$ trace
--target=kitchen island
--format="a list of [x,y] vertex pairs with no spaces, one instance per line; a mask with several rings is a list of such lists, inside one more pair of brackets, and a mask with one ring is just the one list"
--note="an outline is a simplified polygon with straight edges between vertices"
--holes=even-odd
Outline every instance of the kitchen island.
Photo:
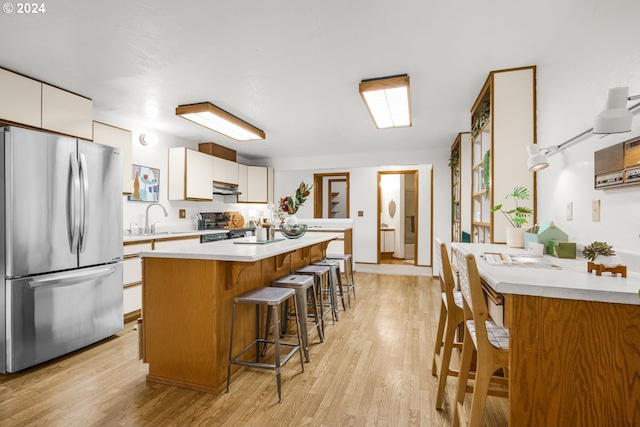
[[453,243],[452,249],[460,263],[468,253],[475,255],[480,275],[488,294],[497,293],[504,298],[504,324],[510,328],[509,368],[509,426],[639,426],[640,421],[640,300],[637,293],[640,287],[640,275],[631,272],[626,278],[605,273],[601,276],[587,272],[587,261],[583,259],[560,259],[548,256],[531,259],[537,266],[496,265],[488,262],[492,254],[523,254],[525,249],[511,249],[504,245]]
[[[271,281],[288,274],[293,270],[323,258],[329,242],[338,237],[338,233],[308,232],[299,239],[286,239],[261,245],[252,237],[179,247],[142,253],[144,286],[142,312],[143,360],[150,365],[147,380],[216,394],[225,389],[226,383],[233,297],[241,293],[262,286],[269,286]],[[255,310],[248,307],[238,307],[234,345],[234,354],[254,339]],[[232,376],[242,367],[233,365]],[[277,239],[283,237],[276,232]]]

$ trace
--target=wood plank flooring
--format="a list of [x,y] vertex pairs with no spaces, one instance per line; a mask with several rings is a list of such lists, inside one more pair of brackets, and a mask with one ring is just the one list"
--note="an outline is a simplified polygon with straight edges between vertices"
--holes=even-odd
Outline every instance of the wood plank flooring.
[[[283,368],[283,403],[277,404],[275,373],[262,370],[246,370],[231,385],[231,391],[218,396],[144,381],[149,368],[138,360],[137,335],[133,323],[127,324],[123,332],[98,344],[16,374],[0,375],[0,426],[258,426],[447,426],[451,424],[454,395],[457,383],[455,378],[449,378],[443,411],[437,411],[434,406],[436,379],[430,371],[439,305],[439,284],[428,277],[421,277],[356,273],[357,298],[346,312],[340,311],[340,320],[334,325],[327,323],[325,343],[319,343],[316,336],[312,335],[311,360],[301,374],[297,356]],[[485,427],[507,426],[507,399],[489,397],[485,417]]]

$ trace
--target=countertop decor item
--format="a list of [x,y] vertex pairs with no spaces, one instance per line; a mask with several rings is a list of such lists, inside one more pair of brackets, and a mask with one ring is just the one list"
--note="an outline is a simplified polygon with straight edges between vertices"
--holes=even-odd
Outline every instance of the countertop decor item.
[[296,190],[295,195],[291,196],[286,196],[280,199],[279,206],[282,212],[293,216],[304,203],[309,195],[311,190],[313,186],[304,183],[303,181]]
[[518,200],[529,200],[529,193],[527,188],[522,186],[515,186],[512,193],[506,195],[505,198],[513,198],[516,207],[508,211],[503,209],[503,204],[499,204],[491,208],[491,212],[499,211],[503,213],[513,227],[508,227],[506,231],[506,242],[507,246],[517,248],[524,248],[524,237],[525,231],[522,227],[527,221],[526,217],[530,216],[532,213],[532,209],[519,205]]
[[282,234],[286,237],[290,239],[295,239],[300,237],[306,233],[307,229],[307,224],[297,224],[293,225],[284,223],[280,225],[280,230]]
[[583,249],[582,254],[589,262],[587,268],[588,272],[595,271],[597,276],[601,276],[602,272],[610,272],[616,275],[620,273],[622,277],[626,277],[626,266],[622,266],[622,259],[616,254],[611,245],[609,245],[605,242],[594,241]]

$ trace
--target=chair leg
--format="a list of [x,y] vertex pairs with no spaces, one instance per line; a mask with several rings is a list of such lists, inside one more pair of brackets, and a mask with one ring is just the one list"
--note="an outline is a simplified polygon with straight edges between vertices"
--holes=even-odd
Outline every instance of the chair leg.
[[464,401],[472,358],[474,349],[474,345],[467,330],[466,329],[462,349],[462,357],[460,365],[458,380],[458,387],[456,395],[454,418],[453,420],[452,427],[459,427],[460,423],[460,414],[464,409]]
[[447,319],[445,333],[443,350],[441,358],[437,395],[436,402],[436,408],[441,410],[443,401],[445,388],[449,374],[450,361],[457,325],[455,325]]
[[434,349],[434,354],[432,364],[432,375],[437,376],[438,374],[436,356],[439,355],[443,344],[443,337],[446,320],[447,310],[443,300],[441,299],[440,313],[436,338]]
[[482,427],[485,404],[493,372],[479,365],[476,372],[471,404],[471,408],[469,414],[469,427]]

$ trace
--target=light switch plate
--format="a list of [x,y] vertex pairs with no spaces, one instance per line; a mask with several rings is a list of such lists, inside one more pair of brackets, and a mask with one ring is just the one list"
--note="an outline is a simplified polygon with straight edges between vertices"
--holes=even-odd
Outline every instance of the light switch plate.
[[184,209],[179,209],[179,218],[186,218],[186,210]]
[[566,206],[566,219],[568,220],[572,220],[572,214],[573,206],[572,202],[568,202]]
[[592,203],[592,221],[597,222],[601,221],[600,220],[600,200],[593,200]]

